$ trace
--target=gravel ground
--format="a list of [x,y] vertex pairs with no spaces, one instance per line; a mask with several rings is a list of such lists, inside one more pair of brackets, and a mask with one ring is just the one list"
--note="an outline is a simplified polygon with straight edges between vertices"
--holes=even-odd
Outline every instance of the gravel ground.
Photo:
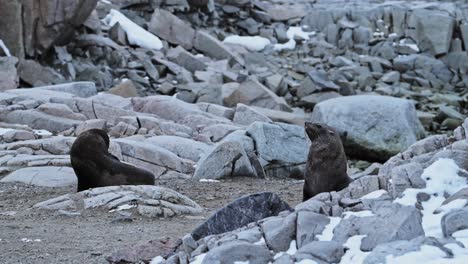
[[189,232],[215,211],[235,199],[246,194],[265,191],[271,191],[278,194],[292,206],[300,202],[302,195],[302,183],[298,181],[274,179],[266,179],[237,178],[215,183],[205,183],[181,181],[161,181],[156,184],[168,187],[188,196],[197,202],[205,209],[202,215],[196,216],[183,216],[171,218],[150,219],[134,216],[130,220],[117,213],[110,213],[100,210],[90,210],[75,216],[66,215],[56,212],[35,209],[31,207],[37,203],[64,194],[75,191],[75,188],[50,188],[34,187],[22,184],[12,184],[0,183],[0,263],[108,263],[104,258],[121,248],[165,236],[180,237]]

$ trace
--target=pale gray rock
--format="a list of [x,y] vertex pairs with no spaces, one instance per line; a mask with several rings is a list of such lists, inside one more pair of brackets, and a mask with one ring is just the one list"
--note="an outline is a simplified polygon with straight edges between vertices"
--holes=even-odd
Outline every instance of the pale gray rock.
[[248,106],[241,103],[237,104],[233,120],[234,123],[241,125],[245,125],[247,126],[251,124],[256,121],[263,122],[272,122],[272,120],[259,112],[256,110]]
[[242,65],[244,61],[234,52],[232,50],[217,39],[206,32],[198,30],[195,35],[193,46],[196,49],[204,53],[210,57],[216,59],[228,59],[233,58]]
[[344,143],[345,149],[349,155],[371,160],[384,161],[396,154],[404,150],[424,136],[424,130],[417,117],[415,108],[412,102],[407,100],[385,96],[365,95],[349,96],[331,99],[317,104],[312,114],[311,120],[315,122],[328,124],[341,132],[347,131],[347,137]]
[[251,106],[251,108],[257,111],[266,116],[275,122],[279,122],[296,125],[301,126],[303,126],[305,123],[311,117],[309,117],[304,113],[300,111],[295,111],[296,109],[295,108],[293,113],[283,111],[275,110],[270,109],[261,107]]
[[344,189],[337,193],[340,194],[344,198],[348,198],[355,199],[359,198],[367,194],[380,189],[380,182],[378,177],[376,176],[365,176],[351,182],[345,189]]
[[71,83],[60,84],[48,86],[44,86],[32,88],[33,89],[38,89],[54,91],[69,93],[79,97],[85,98],[93,96],[97,94],[97,90],[94,82],[73,82]]
[[197,162],[204,154],[209,152],[214,146],[208,144],[190,139],[173,136],[154,136],[156,137],[151,137],[144,140],[153,144],[166,149],[174,153],[178,156],[182,158],[191,160]]
[[199,108],[201,110],[219,117],[224,118],[231,120],[232,120],[235,113],[235,110],[232,109],[224,106],[215,104],[207,103],[201,102],[203,103],[198,103],[196,104]]
[[291,241],[295,239],[296,233],[296,224],[297,214],[292,213],[284,217],[274,217],[268,218],[260,224],[261,228],[264,232],[264,237],[268,248],[276,252],[282,251],[286,251],[289,249]]
[[414,162],[412,163],[405,164],[398,166],[394,167],[391,172],[392,186],[391,192],[393,197],[397,197],[407,189],[410,188],[425,188],[425,181],[421,177],[423,171],[423,167],[418,163]]
[[16,89],[18,86],[19,82],[19,78],[17,72],[16,66],[19,60],[15,57],[0,57],[0,92],[11,89]]
[[167,54],[167,58],[171,61],[183,67],[189,71],[193,73],[197,71],[202,71],[206,70],[207,66],[207,64],[202,60],[199,57],[195,56],[180,46],[177,47],[169,50]]
[[192,178],[196,180],[205,179],[218,179],[226,177],[241,176],[256,176],[256,172],[251,163],[241,143],[230,141],[217,144],[214,148],[198,161]]
[[191,28],[191,26],[168,11],[161,9],[156,9],[153,14],[148,26],[148,30],[156,35],[169,42],[173,44],[180,45],[187,49],[191,49],[194,42],[195,34],[196,34],[195,30]]
[[20,60],[18,67],[18,74],[20,79],[24,82],[32,86],[48,85],[52,84],[56,84],[64,82],[64,77],[62,76],[52,68],[46,66],[42,66],[41,64],[36,61],[32,60]]
[[464,209],[460,209],[452,211],[444,215],[441,221],[442,230],[445,237],[450,236],[454,233],[454,232],[468,228],[468,208],[462,208]]
[[420,212],[414,207],[404,206],[390,202],[382,202],[372,210],[374,215],[365,217],[350,216],[349,218],[341,220],[340,224],[334,229],[333,241],[340,243],[344,243],[348,238],[354,235],[368,235],[362,241],[360,249],[364,251],[369,251],[373,249],[378,245],[387,242],[402,240],[409,240],[425,234],[421,224],[422,221]]
[[307,15],[309,10],[308,6],[304,5],[295,4],[293,5],[275,5],[271,4],[265,10],[269,17],[270,16],[273,21],[286,21],[291,19],[300,18],[301,18]]
[[240,129],[240,127],[232,125],[226,124],[213,124],[215,125],[206,126],[201,132],[201,134],[203,134],[209,137],[212,142],[218,142],[231,133]]
[[22,168],[15,171],[7,175],[7,176],[0,180],[0,182],[21,182],[29,185],[45,187],[62,187],[75,186],[77,183],[77,179],[74,172],[72,168],[68,167],[60,167],[46,166],[44,167],[34,167]]
[[[300,250],[304,246],[315,240],[316,240],[316,235],[322,234],[324,229],[327,224],[329,224],[330,220],[327,216],[313,212],[307,211],[299,211],[297,214],[296,239],[297,246]],[[295,211],[298,211],[297,207]]]
[[83,121],[86,120],[86,116],[82,115],[84,114],[74,113],[68,106],[64,104],[52,103],[46,103],[41,105],[36,109],[46,114],[59,117],[70,119]]
[[238,86],[227,98],[223,98],[223,102],[225,102],[227,106],[233,107],[237,105],[238,103],[242,103],[251,106],[255,106],[277,110],[291,112],[292,110],[284,99],[284,98],[278,96],[271,91],[261,83],[254,79],[249,79]]
[[304,97],[300,98],[299,105],[308,108],[313,109],[318,103],[334,98],[340,97],[342,96],[338,93],[333,91],[328,91],[330,92],[323,92],[313,93]]
[[294,255],[296,261],[309,260],[315,261],[318,263],[339,263],[342,257],[345,253],[345,248],[339,243],[332,241],[313,241],[300,248]]
[[106,127],[107,121],[103,119],[90,119],[92,120],[87,120],[78,125],[76,129],[75,130],[75,135],[78,136],[85,131],[92,129],[105,129]]
[[[14,157],[9,159],[6,164],[8,168],[21,168],[37,166],[55,166],[60,167],[67,166],[71,166],[69,155],[50,155],[42,153],[39,155],[32,155],[30,151],[26,154],[18,154]],[[21,152],[26,148],[18,148],[17,153]]]
[[22,130],[12,129],[8,131],[7,131],[4,133],[0,133],[0,138],[2,138],[5,143],[10,143],[16,141],[32,140],[36,138],[34,133],[32,131]]
[[76,97],[72,94],[65,92],[54,91],[42,89],[36,89],[19,89],[9,90],[5,92],[8,96],[10,95],[15,97],[15,101],[28,100],[34,100],[43,103],[64,100],[70,100]]
[[253,156],[255,148],[254,144],[253,139],[246,134],[246,130],[238,130],[229,134],[223,138],[220,142],[226,142],[231,141],[240,143],[249,156],[252,154]]
[[259,245],[252,244],[245,242],[239,242],[235,241],[215,248],[209,251],[201,263],[203,264],[218,263],[234,263],[234,261],[242,262],[247,261],[251,264],[262,264],[267,263],[271,260],[271,256],[269,251],[267,247]]
[[74,119],[65,118],[57,116],[47,114],[36,110],[17,110],[11,112],[7,114],[4,121],[11,123],[22,124],[27,125],[34,129],[44,129],[51,132],[55,133],[67,130],[71,127],[74,127],[81,123],[82,121]]
[[167,188],[156,186],[143,185],[137,186],[128,185],[124,186],[112,186],[95,188],[79,192],[75,194],[67,194],[33,205],[36,208],[51,210],[67,210],[82,211],[88,209],[102,208],[108,210],[112,209],[121,210],[131,210],[143,216],[152,218],[161,217],[168,217],[176,215],[195,214],[201,213],[202,209],[198,204],[187,197],[177,192]]

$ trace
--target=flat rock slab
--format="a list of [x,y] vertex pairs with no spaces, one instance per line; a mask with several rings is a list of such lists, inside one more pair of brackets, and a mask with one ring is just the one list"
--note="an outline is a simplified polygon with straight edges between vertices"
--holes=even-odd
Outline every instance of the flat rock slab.
[[191,214],[198,214],[202,212],[202,208],[195,202],[189,198],[177,192],[167,188],[157,186],[143,185],[136,186],[130,185],[124,186],[112,186],[95,188],[72,194],[63,195],[34,205],[35,208],[54,210],[67,210],[80,211],[88,209],[99,208],[110,210],[115,209],[116,211],[125,210],[131,210],[136,212],[141,215],[152,218],[155,217],[168,217],[176,215]]
[[219,234],[237,229],[247,224],[270,216],[274,216],[285,210],[290,210],[290,206],[279,198],[276,194],[269,192],[264,192],[250,195],[247,195],[237,199],[219,210],[203,223],[194,230],[191,234],[195,240],[205,237],[205,236]]
[[32,167],[22,168],[11,173],[2,179],[1,178],[0,182],[20,182],[25,183],[31,185],[45,187],[62,187],[75,186],[77,183],[77,179],[74,172],[72,168],[68,167],[62,167],[46,166],[44,167]]

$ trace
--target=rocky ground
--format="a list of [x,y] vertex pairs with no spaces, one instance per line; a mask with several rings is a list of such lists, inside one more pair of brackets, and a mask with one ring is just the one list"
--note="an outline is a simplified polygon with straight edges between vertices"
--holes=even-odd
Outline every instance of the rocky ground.
[[[353,1],[303,0],[299,1],[159,0],[0,1],[0,254],[5,263],[105,262],[107,257],[111,262],[198,263],[245,261],[252,263],[365,263],[409,261],[423,262],[432,253],[430,260],[466,263],[466,201],[468,106],[468,5],[460,1]],[[69,151],[76,136],[90,128],[105,129],[111,137],[110,152],[121,160],[149,170],[155,175],[158,186],[99,188],[75,194],[76,178],[70,164]],[[310,142],[302,127],[306,121],[327,123],[340,133],[349,159],[349,175],[356,180],[344,191],[320,194],[306,203],[301,203],[301,182]],[[244,195],[267,191],[261,194],[235,199]],[[167,235],[169,240],[154,240]]]

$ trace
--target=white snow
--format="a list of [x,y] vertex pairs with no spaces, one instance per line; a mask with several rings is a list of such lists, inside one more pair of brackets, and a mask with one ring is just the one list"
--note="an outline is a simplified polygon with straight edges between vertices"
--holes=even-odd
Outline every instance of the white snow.
[[[443,237],[440,223],[442,218],[448,211],[444,211],[444,213],[435,214],[434,211],[439,208],[445,199],[444,196],[445,193],[451,195],[467,185],[466,179],[457,175],[459,170],[461,170],[452,159],[443,158],[436,161],[431,165],[425,169],[421,177],[426,183],[426,188],[422,189],[418,189],[410,188],[405,190],[402,197],[395,200],[395,202],[405,205],[415,206],[417,200],[416,195],[421,192],[431,194],[431,198],[427,201],[421,203],[423,208],[422,213],[423,214],[422,225],[426,236]],[[455,209],[454,205],[461,205],[458,202],[450,205],[450,209]]]
[[387,36],[390,38],[392,37],[396,37],[399,35],[396,33],[391,33]]
[[236,44],[245,47],[251,51],[259,51],[263,50],[266,46],[271,44],[270,40],[269,39],[258,36],[245,36],[233,35],[226,37],[223,41],[223,43],[232,44]]
[[400,43],[399,41],[400,46],[406,46],[415,51],[416,52],[420,52],[420,50],[418,46],[417,45],[417,44],[410,43],[406,43],[407,39],[402,39],[401,41],[400,39]]
[[364,238],[368,235],[357,235],[350,237],[344,245],[348,249],[341,259],[340,264],[350,264],[363,263],[364,259],[372,252],[364,252],[360,250],[361,243],[363,238]]
[[256,245],[266,245],[266,242],[264,238],[262,237],[260,240],[254,243]]
[[336,226],[340,223],[341,219],[340,217],[329,217],[330,221],[329,224],[326,225],[324,230],[323,230],[322,234],[318,235],[316,235],[316,238],[320,241],[331,241],[333,237],[333,231]]
[[232,264],[250,264],[250,262],[248,261],[234,261],[234,263]]
[[162,257],[160,256],[156,256],[158,257],[153,258],[150,263],[151,264],[157,264],[162,263],[166,260]]
[[298,262],[295,262],[295,264],[316,264],[318,263],[310,259],[304,259]]
[[295,49],[296,45],[296,41],[294,39],[296,36],[301,38],[305,40],[309,40],[311,36],[315,35],[315,32],[304,32],[302,28],[300,27],[289,27],[289,28],[286,33],[287,36],[289,40],[288,42],[281,44],[275,44],[272,48],[276,51],[280,51],[286,49],[291,50]]
[[389,264],[412,263],[426,263],[424,264],[433,263],[441,263],[440,260],[447,254],[437,247],[426,245],[422,245],[419,251],[410,252],[400,256],[395,257],[391,255],[386,257],[386,263]]
[[108,211],[110,212],[119,211],[126,210],[136,207],[136,205],[124,204],[117,207],[118,208]]
[[194,264],[201,264],[206,255],[206,253],[202,253],[204,254],[201,254],[195,257],[195,259],[191,262],[189,263]]
[[378,190],[367,194],[361,197],[360,199],[376,199],[387,193],[387,191],[382,189],[380,190]]
[[354,212],[350,211],[344,212],[343,215],[344,215],[343,219],[347,219],[351,217],[351,216],[360,217],[365,217],[374,216],[374,214],[369,210],[364,210],[362,211]]
[[2,40],[0,38],[0,48],[3,50],[7,57],[10,57],[11,55],[10,51],[9,50]]
[[114,26],[118,22],[122,28],[126,33],[130,44],[136,45],[144,48],[158,50],[162,49],[163,45],[160,39],[156,36],[147,31],[139,26],[129,19],[124,15],[118,11],[112,8],[109,13],[103,20],[104,23],[110,26]]
[[221,182],[219,180],[209,179],[200,179],[199,182],[205,182],[212,183]]

